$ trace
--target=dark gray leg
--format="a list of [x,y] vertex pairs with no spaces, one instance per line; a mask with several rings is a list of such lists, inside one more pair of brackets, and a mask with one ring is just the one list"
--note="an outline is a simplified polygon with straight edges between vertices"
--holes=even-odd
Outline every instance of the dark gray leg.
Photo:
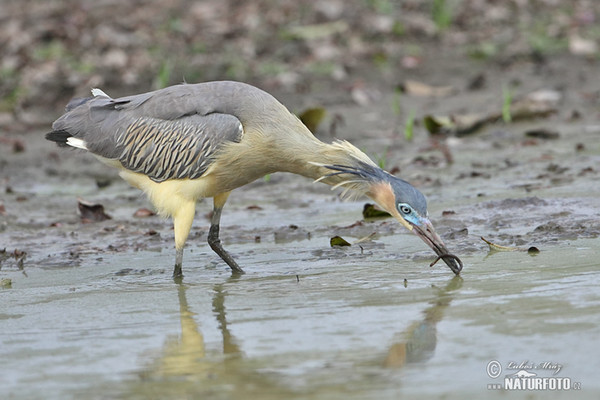
[[183,248],[179,248],[177,249],[176,250],[176,260],[173,273],[173,278],[183,278],[182,269]]
[[219,227],[222,209],[225,202],[229,194],[229,193],[219,195],[214,197],[214,208],[211,220],[211,224],[208,236],[208,243],[214,252],[220,256],[222,260],[226,262],[234,274],[243,274],[244,272],[229,253],[222,247],[219,237],[219,233],[220,227]]

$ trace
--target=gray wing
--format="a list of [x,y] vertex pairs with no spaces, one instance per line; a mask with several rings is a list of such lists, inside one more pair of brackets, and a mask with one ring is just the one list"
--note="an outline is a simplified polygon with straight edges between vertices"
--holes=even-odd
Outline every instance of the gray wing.
[[208,107],[199,110],[190,100],[199,93],[193,93],[181,86],[179,90],[165,90],[117,99],[101,96],[83,100],[77,100],[67,106],[67,112],[52,125],[55,131],[66,132],[71,136],[83,140],[85,147],[91,152],[103,157],[119,161],[127,169],[147,175],[153,180],[159,182],[170,179],[197,178],[203,175],[214,159],[216,153],[223,144],[229,142],[239,142],[243,134],[243,128],[239,119],[233,115],[216,111]]
[[201,177],[211,164],[217,151],[224,142],[240,142],[243,133],[242,125],[235,117],[225,114],[210,114],[206,116],[197,115],[180,118],[176,120],[163,120],[146,117],[140,117],[114,136],[114,147],[107,148],[105,143],[86,142],[89,150],[105,157],[119,160],[126,169],[145,174],[153,180],[159,182],[170,179],[181,179],[185,178],[194,179]]

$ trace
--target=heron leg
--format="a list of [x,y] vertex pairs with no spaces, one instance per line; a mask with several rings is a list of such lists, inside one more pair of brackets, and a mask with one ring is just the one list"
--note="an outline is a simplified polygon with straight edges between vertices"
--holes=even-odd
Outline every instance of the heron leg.
[[183,249],[192,225],[195,213],[195,201],[187,201],[189,202],[182,203],[173,217],[175,238],[176,256],[175,264],[173,274],[174,279],[183,277],[182,269]]
[[214,197],[214,207],[208,237],[208,243],[214,252],[220,256],[222,260],[226,262],[231,269],[233,273],[240,274],[245,273],[233,258],[222,246],[219,236],[221,212],[230,192],[222,193]]

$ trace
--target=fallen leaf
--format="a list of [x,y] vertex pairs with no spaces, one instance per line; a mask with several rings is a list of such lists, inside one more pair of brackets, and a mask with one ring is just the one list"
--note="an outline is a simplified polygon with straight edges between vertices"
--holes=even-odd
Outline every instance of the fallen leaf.
[[490,249],[490,251],[519,251],[520,249],[516,247],[513,247],[503,246],[495,244],[488,240],[483,237],[480,237],[483,241],[487,243]]
[[308,108],[298,115],[299,118],[304,124],[311,132],[315,133],[319,125],[324,118],[326,114],[326,110],[321,107],[314,107],[312,108]]
[[351,88],[351,97],[357,104],[361,106],[365,106],[371,104],[375,100],[376,100],[381,96],[380,92],[375,89],[365,87],[365,85],[361,83],[358,83]]
[[526,137],[544,139],[549,140],[554,139],[558,139],[560,135],[559,134],[558,132],[544,128],[540,128],[538,129],[534,129],[526,131],[525,134]]
[[134,213],[134,217],[145,218],[143,217],[148,217],[156,215],[152,210],[145,208],[140,208]]
[[465,114],[463,115],[441,116],[426,115],[423,119],[424,125],[431,135],[441,134],[448,135],[453,134],[457,136],[463,136],[474,133],[486,124],[495,121],[501,116],[496,114],[491,116],[487,116],[479,114]]
[[[447,116],[427,115],[423,118],[423,122],[426,129],[433,135],[440,134],[447,135],[464,136],[475,133],[486,124],[493,123],[502,119],[502,112],[498,111],[487,114],[459,114]],[[551,94],[537,91],[513,102],[510,106],[510,113],[512,121],[527,119],[546,117],[557,112],[557,103],[560,99],[557,93]]]
[[100,222],[106,220],[111,219],[111,217],[105,213],[103,205],[90,203],[80,199],[78,202],[78,206],[82,223]]
[[339,236],[335,236],[330,239],[330,245],[331,247],[340,246],[351,246],[351,244],[341,237]]
[[384,218],[391,217],[391,216],[388,212],[377,209],[374,204],[366,203],[363,208],[363,216],[365,219],[374,218]]
[[415,96],[420,97],[446,97],[455,93],[457,91],[451,86],[433,86],[417,81],[411,80],[407,80],[400,86],[406,94]]
[[585,39],[577,35],[572,35],[569,39],[569,50],[572,54],[576,55],[589,56],[595,55],[598,51],[598,47],[595,41],[589,39]]
[[526,99],[534,102],[541,103],[546,103],[556,105],[561,101],[563,96],[561,92],[556,90],[548,89],[542,89],[529,93],[526,97]]
[[483,237],[479,237],[488,244],[490,252],[512,252],[514,251],[527,252],[531,255],[536,255],[541,251],[537,247],[533,247],[526,248],[516,247],[504,246],[495,244],[488,240]]
[[517,120],[537,118],[542,117],[546,117],[557,112],[556,103],[547,102],[546,100],[540,101],[534,97],[530,98],[526,96],[525,98],[516,101],[511,105],[510,110],[511,116],[513,121]]

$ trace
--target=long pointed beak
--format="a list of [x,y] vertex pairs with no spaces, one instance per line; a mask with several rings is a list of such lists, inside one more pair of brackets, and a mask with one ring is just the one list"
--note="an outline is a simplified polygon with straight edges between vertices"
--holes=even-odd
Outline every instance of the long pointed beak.
[[440,258],[444,261],[453,272],[457,275],[462,271],[463,265],[459,258],[451,254],[440,237],[436,232],[431,222],[427,219],[423,219],[421,225],[411,224],[414,233],[422,239],[438,256]]

